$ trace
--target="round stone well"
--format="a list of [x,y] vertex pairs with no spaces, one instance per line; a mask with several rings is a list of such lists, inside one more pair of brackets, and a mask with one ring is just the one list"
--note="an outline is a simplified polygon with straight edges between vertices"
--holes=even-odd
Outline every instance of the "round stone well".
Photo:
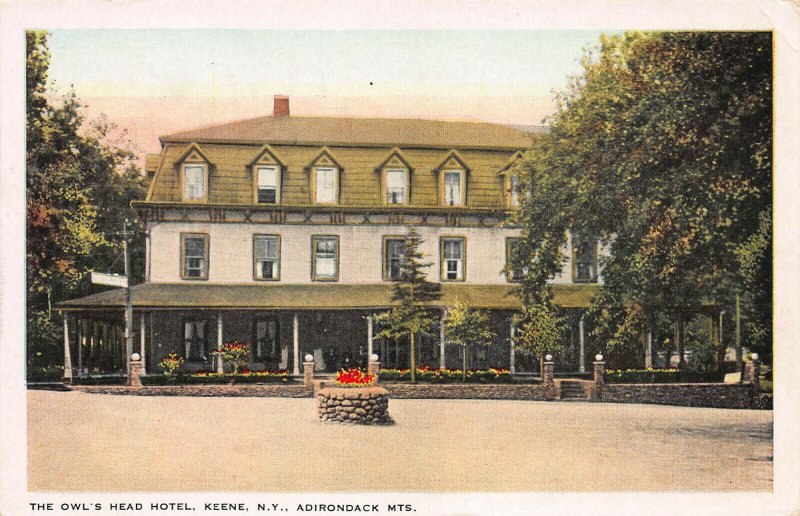
[[317,394],[319,418],[323,421],[365,425],[388,424],[393,423],[388,411],[389,395],[387,390],[382,387],[372,386],[370,387],[330,387],[319,390]]

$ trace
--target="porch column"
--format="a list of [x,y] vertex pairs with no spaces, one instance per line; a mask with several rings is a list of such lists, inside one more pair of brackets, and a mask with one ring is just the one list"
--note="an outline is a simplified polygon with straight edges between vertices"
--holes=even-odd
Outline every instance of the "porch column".
[[146,313],[142,312],[140,315],[140,352],[141,370],[142,374],[146,374],[146,333]]
[[77,317],[76,322],[76,329],[77,351],[77,359],[78,375],[81,376],[83,375],[83,355],[82,357],[83,349],[82,351],[84,339],[83,330],[83,319]]
[[648,327],[645,344],[645,368],[651,368],[653,364],[652,363],[652,327]]
[[440,321],[440,360],[440,369],[442,370],[446,369],[446,361],[445,354],[446,356],[445,341],[445,334],[444,329],[447,312],[446,308],[442,310],[442,315]]
[[510,345],[509,358],[509,370],[511,374],[515,374],[515,343],[516,329],[512,318],[510,322],[510,332],[509,341]]
[[299,347],[299,325],[298,316],[296,312],[293,316],[293,376],[300,376],[299,360],[299,356],[300,352]]
[[367,330],[368,334],[367,342],[368,348],[367,350],[368,364],[373,353],[373,318],[371,314],[367,318]]
[[579,372],[583,373],[586,372],[585,359],[585,312],[582,312],[579,321]]
[[[223,346],[223,326],[222,313],[218,311],[217,318],[217,350],[221,350]],[[224,371],[224,365],[220,355],[216,355],[217,365],[217,372],[221,375]]]
[[63,329],[64,359],[64,374],[63,379],[71,383],[73,378],[70,344],[69,337],[69,322],[67,313],[63,313]]
[[722,373],[724,369],[725,349],[721,346],[720,328],[719,324],[720,318],[713,315],[709,315],[712,342],[716,350],[716,359],[717,371]]

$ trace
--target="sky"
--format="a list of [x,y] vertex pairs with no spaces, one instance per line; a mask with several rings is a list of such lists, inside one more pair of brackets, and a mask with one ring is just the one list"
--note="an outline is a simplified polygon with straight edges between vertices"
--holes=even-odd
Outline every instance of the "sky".
[[599,31],[394,31],[96,30],[52,30],[49,42],[51,52],[50,81],[59,94],[73,87],[91,119],[104,114],[121,128],[141,152],[159,152],[158,135],[201,125],[271,114],[273,94],[289,94],[292,115],[412,117],[454,120],[477,120],[508,124],[538,125],[553,109],[553,91],[566,87],[568,76],[578,73],[583,49],[598,43]]

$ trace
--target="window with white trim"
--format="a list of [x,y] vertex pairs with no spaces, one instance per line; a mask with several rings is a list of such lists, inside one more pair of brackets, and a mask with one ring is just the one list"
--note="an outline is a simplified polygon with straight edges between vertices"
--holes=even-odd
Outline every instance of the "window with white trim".
[[257,169],[257,202],[265,204],[274,204],[278,202],[278,177],[279,173],[277,167],[271,166],[259,166]]
[[256,235],[254,238],[254,255],[255,278],[263,280],[278,280],[280,267],[280,238],[276,235]]
[[442,243],[442,281],[464,281],[464,246],[465,240],[462,238],[443,238]]
[[406,204],[406,199],[407,171],[404,169],[386,169],[386,200],[387,204]]
[[183,257],[182,270],[182,277],[185,279],[207,279],[208,275],[208,235],[198,234],[184,234],[182,237],[182,253]]
[[463,203],[462,197],[461,178],[462,171],[458,170],[445,170],[443,179],[444,191],[444,204],[448,206],[461,206]]
[[404,259],[405,239],[399,238],[388,238],[384,240],[384,277],[388,280],[396,280],[400,279],[401,272]]
[[583,240],[573,239],[573,281],[583,283],[593,283],[597,282],[598,276],[598,244],[597,240],[589,239]]
[[184,167],[184,200],[202,200],[206,198],[206,170],[204,165],[186,164]]
[[316,177],[315,178],[315,199],[317,203],[336,203],[336,169],[331,167],[317,167],[315,170]]
[[208,322],[205,320],[185,320],[183,327],[184,340],[183,355],[187,361],[202,362],[207,361],[208,345]]
[[317,280],[336,280],[338,276],[338,237],[334,236],[312,236],[312,249],[313,253],[312,262],[313,266],[312,275],[312,279]]

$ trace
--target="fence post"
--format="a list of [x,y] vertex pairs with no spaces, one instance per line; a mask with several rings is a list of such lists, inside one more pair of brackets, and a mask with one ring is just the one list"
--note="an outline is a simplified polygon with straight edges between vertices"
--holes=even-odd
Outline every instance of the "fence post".
[[559,397],[556,389],[554,378],[554,363],[552,355],[547,354],[542,362],[542,379],[543,385],[546,389],[548,398],[555,400]]
[[308,386],[312,385],[314,377],[314,358],[312,354],[307,354],[304,358],[303,366],[304,378],[304,385]]
[[379,358],[377,354],[373,354],[369,356],[368,369],[368,374],[372,374],[375,378],[375,382],[378,383],[379,379],[380,371],[380,365]]
[[602,393],[604,381],[605,365],[604,357],[599,352],[595,357],[593,373],[594,387],[593,392],[592,401],[602,401]]
[[754,392],[758,392],[760,389],[760,363],[759,358],[757,353],[752,353],[750,359],[746,365],[746,382],[752,384]]
[[142,363],[141,358],[139,353],[133,353],[130,358],[130,373],[127,384],[131,387],[137,389],[142,388],[142,385],[140,377],[142,373]]

